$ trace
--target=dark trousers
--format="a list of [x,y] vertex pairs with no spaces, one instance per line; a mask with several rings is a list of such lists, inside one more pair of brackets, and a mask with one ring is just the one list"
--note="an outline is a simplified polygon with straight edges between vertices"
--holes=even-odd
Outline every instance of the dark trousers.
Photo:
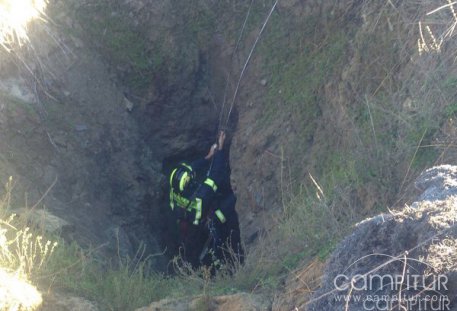
[[202,250],[204,247],[205,242],[208,238],[208,230],[202,225],[197,226],[193,225],[191,221],[185,220],[181,220],[179,225],[180,227],[180,246],[179,253],[182,258],[186,261],[191,264],[194,269],[201,265],[199,258]]
[[[235,209],[236,201],[236,197],[231,190],[229,193],[221,197],[217,205],[218,209],[224,214],[226,220],[223,224],[213,215],[207,223],[203,223],[198,226],[193,225],[191,220],[181,219],[180,224],[180,254],[184,260],[190,263],[194,268],[202,265],[211,265],[214,259],[218,259],[222,264],[234,264],[235,262],[244,263],[244,252],[241,243],[238,214]],[[214,258],[211,258],[211,254],[208,254],[203,262],[200,262],[200,256],[204,248],[209,246],[214,253]],[[212,241],[208,240],[211,229],[213,237]],[[210,241],[210,245],[205,244]]]
[[219,208],[226,218],[226,222],[222,223],[217,219],[214,220],[214,225],[216,234],[214,250],[217,259],[218,259],[223,263],[232,264],[235,262],[244,263],[244,252],[241,243],[238,214],[235,209],[236,201],[236,197],[232,191],[229,194],[223,197],[220,203]]

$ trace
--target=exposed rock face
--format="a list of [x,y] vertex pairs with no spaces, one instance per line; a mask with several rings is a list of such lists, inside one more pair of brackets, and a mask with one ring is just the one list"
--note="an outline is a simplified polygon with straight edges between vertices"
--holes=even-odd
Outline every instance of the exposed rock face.
[[[134,119],[125,111],[122,94],[115,86],[106,67],[99,56],[85,49],[77,49],[70,39],[58,34],[71,53],[64,50],[43,32],[38,39],[32,42],[42,67],[35,72],[45,76],[37,81],[21,66],[2,71],[3,78],[18,81],[27,76],[29,83],[15,84],[22,94],[31,93],[33,97],[19,97],[7,89],[2,93],[7,106],[1,114],[7,121],[1,125],[1,143],[0,176],[5,182],[10,174],[19,186],[14,192],[19,197],[24,196],[24,191],[28,192],[28,203],[34,205],[43,194],[47,193],[43,202],[49,210],[75,227],[74,236],[81,244],[101,245],[108,242],[103,251],[116,253],[116,238],[112,233],[111,227],[117,227],[131,236],[120,245],[122,254],[134,252],[136,239],[148,238],[149,245],[157,251],[158,247],[153,237],[129,229],[132,223],[139,224],[138,203],[145,197],[147,190],[139,177],[143,173],[138,164],[140,157],[138,153],[139,130]],[[38,60],[26,57],[29,67],[37,66]],[[46,83],[44,90],[36,85]]]
[[342,242],[331,256],[324,275],[321,289],[315,293],[313,300],[307,305],[301,305],[302,310],[349,310],[353,311],[372,310],[387,308],[392,310],[401,306],[406,310],[432,310],[454,310],[457,297],[457,227],[455,223],[457,215],[457,167],[445,165],[428,169],[418,179],[415,186],[423,192],[415,203],[399,211],[377,216],[362,222],[356,226],[355,231]]

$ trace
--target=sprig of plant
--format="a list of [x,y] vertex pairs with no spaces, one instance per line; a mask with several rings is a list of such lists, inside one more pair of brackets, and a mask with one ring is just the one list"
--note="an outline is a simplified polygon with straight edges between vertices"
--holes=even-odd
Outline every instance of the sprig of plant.
[[0,213],[3,217],[0,221],[0,267],[14,272],[18,275],[25,279],[29,279],[34,272],[39,270],[43,266],[54,251],[59,243],[44,239],[42,235],[37,235],[27,226],[20,227],[20,221],[15,213],[7,216],[11,200],[11,192],[13,184],[11,177],[5,187],[5,194],[0,203]]

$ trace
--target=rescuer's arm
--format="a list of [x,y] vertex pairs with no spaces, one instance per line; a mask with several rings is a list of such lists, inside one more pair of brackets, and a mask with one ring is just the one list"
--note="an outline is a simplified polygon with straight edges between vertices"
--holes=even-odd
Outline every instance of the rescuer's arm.
[[212,164],[208,176],[211,179],[218,185],[221,185],[227,173],[228,167],[228,153],[223,150],[224,146],[225,138],[226,136],[224,131],[221,131],[218,138],[218,142],[217,147],[214,151],[212,158]]
[[213,144],[210,148],[207,155],[203,158],[197,160],[191,163],[192,168],[196,171],[200,171],[206,168],[207,168],[210,163],[211,158],[213,157],[216,152],[218,148],[218,144]]
[[204,170],[202,169],[209,167],[207,166],[211,163],[211,159],[214,163],[214,161],[213,157],[218,153],[218,151],[222,150],[224,145],[225,139],[225,134],[222,130],[219,134],[218,138],[218,142],[212,145],[209,150],[206,156],[191,163],[192,168],[196,171],[197,171]]
[[202,218],[206,218],[212,207],[217,190],[223,179],[223,169],[222,165],[224,164],[224,153],[222,150],[224,145],[225,137],[225,132],[220,132],[218,139],[218,143],[213,145],[205,158],[200,161],[207,161],[207,163],[211,163],[209,171],[207,177],[202,184],[197,190],[195,194],[196,199],[200,202],[200,213],[195,215],[198,223]]

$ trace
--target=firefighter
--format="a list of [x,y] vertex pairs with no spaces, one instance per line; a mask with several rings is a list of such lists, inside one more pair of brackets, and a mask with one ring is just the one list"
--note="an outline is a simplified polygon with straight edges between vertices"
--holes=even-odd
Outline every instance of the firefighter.
[[173,169],[170,175],[170,206],[179,222],[183,257],[195,267],[208,263],[206,253],[210,249],[211,264],[222,264],[235,261],[242,263],[244,258],[241,243],[238,215],[235,209],[236,197],[231,187],[230,180],[230,169],[228,151],[223,148],[226,136],[225,131],[220,131],[216,145],[212,145],[207,155],[203,158],[188,164],[183,162]]

